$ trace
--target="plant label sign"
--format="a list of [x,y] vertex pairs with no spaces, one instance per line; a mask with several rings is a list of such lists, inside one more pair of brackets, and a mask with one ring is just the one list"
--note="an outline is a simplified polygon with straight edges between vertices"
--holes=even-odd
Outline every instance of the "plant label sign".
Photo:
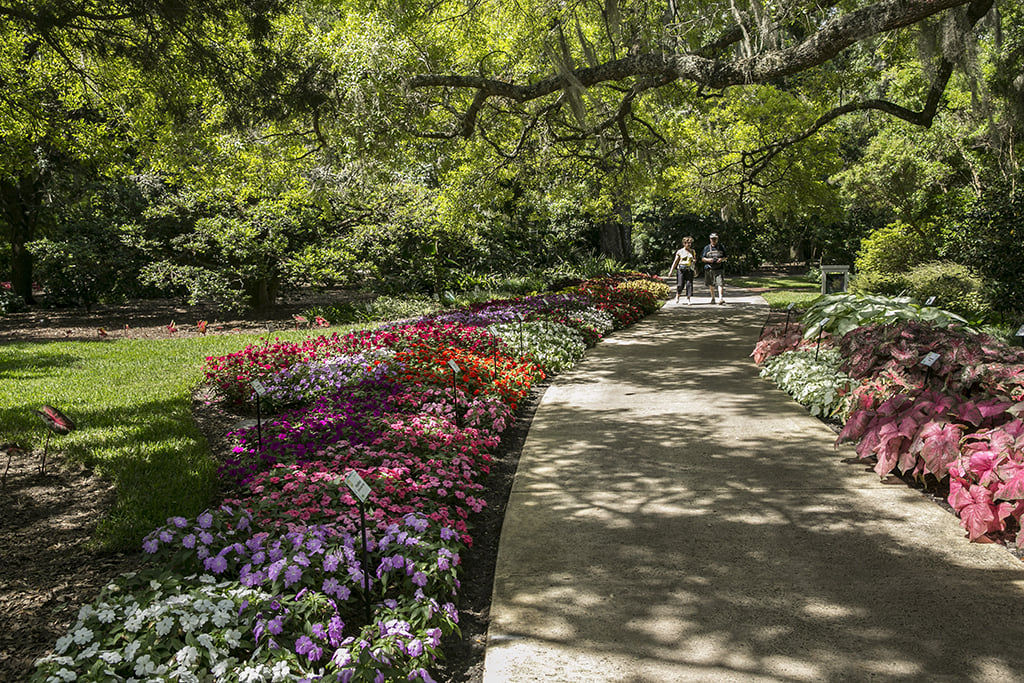
[[1020,337],[1024,337],[1024,325],[1023,325],[1016,331],[1015,336]]
[[448,360],[448,366],[456,373],[460,373],[461,369],[454,359]]
[[365,481],[357,472],[353,470],[347,473],[344,480],[345,483],[352,492],[361,502],[365,502],[371,491],[370,487]]
[[932,306],[935,302],[936,301],[936,297],[935,296],[931,296],[926,300],[925,305],[928,306]]
[[264,396],[267,392],[265,387],[260,380],[253,380],[250,384],[256,394],[260,397]]
[[791,302],[786,308],[787,312],[793,310],[795,306],[795,302]]
[[934,364],[940,357],[940,354],[936,352],[929,352],[920,362],[920,364],[930,369]]
[[517,312],[516,315],[520,322],[524,321],[525,319],[524,315],[521,312]]

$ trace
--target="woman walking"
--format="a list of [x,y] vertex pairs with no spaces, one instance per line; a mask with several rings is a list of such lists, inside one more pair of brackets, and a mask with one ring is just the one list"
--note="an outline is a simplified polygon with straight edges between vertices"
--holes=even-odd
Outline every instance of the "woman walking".
[[688,236],[683,238],[681,248],[676,251],[670,272],[675,271],[676,275],[676,294],[675,303],[679,303],[681,296],[685,292],[688,306],[691,302],[695,269],[694,269],[696,257],[693,251],[693,238]]

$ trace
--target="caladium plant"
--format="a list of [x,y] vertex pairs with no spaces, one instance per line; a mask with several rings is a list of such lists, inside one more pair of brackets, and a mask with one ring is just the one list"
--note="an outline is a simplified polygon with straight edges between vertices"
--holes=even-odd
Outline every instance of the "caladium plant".
[[[805,348],[814,348],[815,342],[805,339],[803,326],[796,322],[790,322],[786,325],[778,324],[765,327],[751,355],[756,363],[760,365],[767,359],[785,352]],[[822,346],[831,346],[832,342],[831,335],[823,335]]]
[[957,513],[971,540],[977,540],[987,535],[1012,531],[1018,532],[1016,540],[1018,547],[1024,547],[1024,534],[1019,533],[1021,517],[1024,513],[1024,421],[1020,416],[1024,411],[1024,404],[1016,403],[1004,412],[1015,417],[1004,424],[967,435],[963,440],[959,457],[950,470],[950,490],[948,501]]
[[930,473],[940,480],[944,479],[961,454],[960,443],[963,436],[981,429],[990,429],[1004,424],[1014,416],[1009,411],[1014,404],[1003,399],[966,400],[956,396],[929,389],[894,392],[874,404],[863,384],[855,391],[854,408],[837,439],[837,444],[848,440],[857,442],[856,450],[860,458],[877,457],[875,472],[883,477],[895,471],[919,477]]

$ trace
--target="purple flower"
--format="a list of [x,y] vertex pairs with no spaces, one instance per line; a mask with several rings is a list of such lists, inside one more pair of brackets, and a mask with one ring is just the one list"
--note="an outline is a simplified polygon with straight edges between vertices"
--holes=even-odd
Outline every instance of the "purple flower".
[[276,581],[287,564],[287,560],[280,559],[270,565],[268,569],[268,575],[271,581]]
[[283,622],[284,618],[282,615],[278,615],[267,622],[266,631],[273,635],[278,635],[282,633],[283,629]]
[[426,586],[428,580],[427,576],[424,572],[420,571],[416,571],[411,579],[414,584],[421,587]]
[[227,568],[227,562],[226,558],[220,555],[210,557],[204,560],[204,567],[215,574],[222,574]]
[[186,518],[178,516],[170,518],[169,520],[175,527],[180,528],[184,528],[188,523]]
[[302,570],[300,566],[292,564],[294,565],[289,565],[285,571],[284,585],[287,587],[299,581],[302,576]]
[[151,538],[144,541],[143,545],[143,549],[146,553],[151,554],[155,553],[157,551],[159,544],[158,538]]
[[207,529],[211,527],[213,521],[213,517],[211,513],[207,511],[199,515],[197,522],[200,528]]
[[323,651],[309,636],[303,635],[296,642],[296,653],[300,655],[305,655],[310,662],[318,661],[322,657]]
[[424,651],[422,642],[418,639],[411,639],[406,646],[406,651],[410,657],[418,657],[423,654]]
[[186,548],[190,549],[195,547],[197,538],[193,534],[189,534],[182,538],[182,545]]
[[331,619],[328,624],[327,632],[332,644],[336,647],[342,636],[344,627],[344,623],[339,616],[335,615]]
[[338,567],[340,563],[340,559],[338,555],[334,553],[330,553],[324,557],[323,564],[324,570],[328,572],[334,572]]

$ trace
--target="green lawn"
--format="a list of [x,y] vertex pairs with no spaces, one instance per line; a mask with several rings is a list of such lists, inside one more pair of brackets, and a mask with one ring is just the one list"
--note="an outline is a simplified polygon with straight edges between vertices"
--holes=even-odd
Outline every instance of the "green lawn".
[[[59,408],[76,422],[77,430],[66,436],[52,436],[48,452],[62,454],[68,459],[94,468],[114,481],[119,495],[115,507],[100,524],[96,540],[101,547],[136,550],[144,535],[173,515],[193,516],[209,505],[216,488],[216,465],[191,415],[191,394],[202,378],[201,370],[206,356],[227,354],[264,338],[258,335],[233,334],[162,340],[129,339],[91,342],[13,343],[0,345],[0,442],[13,441],[26,448],[42,448],[48,432],[34,411],[47,402]],[[307,331],[276,333],[283,340],[299,340],[309,335]]]
[[769,291],[760,293],[772,308],[779,309],[787,308],[791,302],[800,308],[805,308],[821,294],[821,285],[804,277],[796,276],[767,276],[765,277],[736,277],[728,279],[728,284],[735,287],[748,288],[765,288]]

